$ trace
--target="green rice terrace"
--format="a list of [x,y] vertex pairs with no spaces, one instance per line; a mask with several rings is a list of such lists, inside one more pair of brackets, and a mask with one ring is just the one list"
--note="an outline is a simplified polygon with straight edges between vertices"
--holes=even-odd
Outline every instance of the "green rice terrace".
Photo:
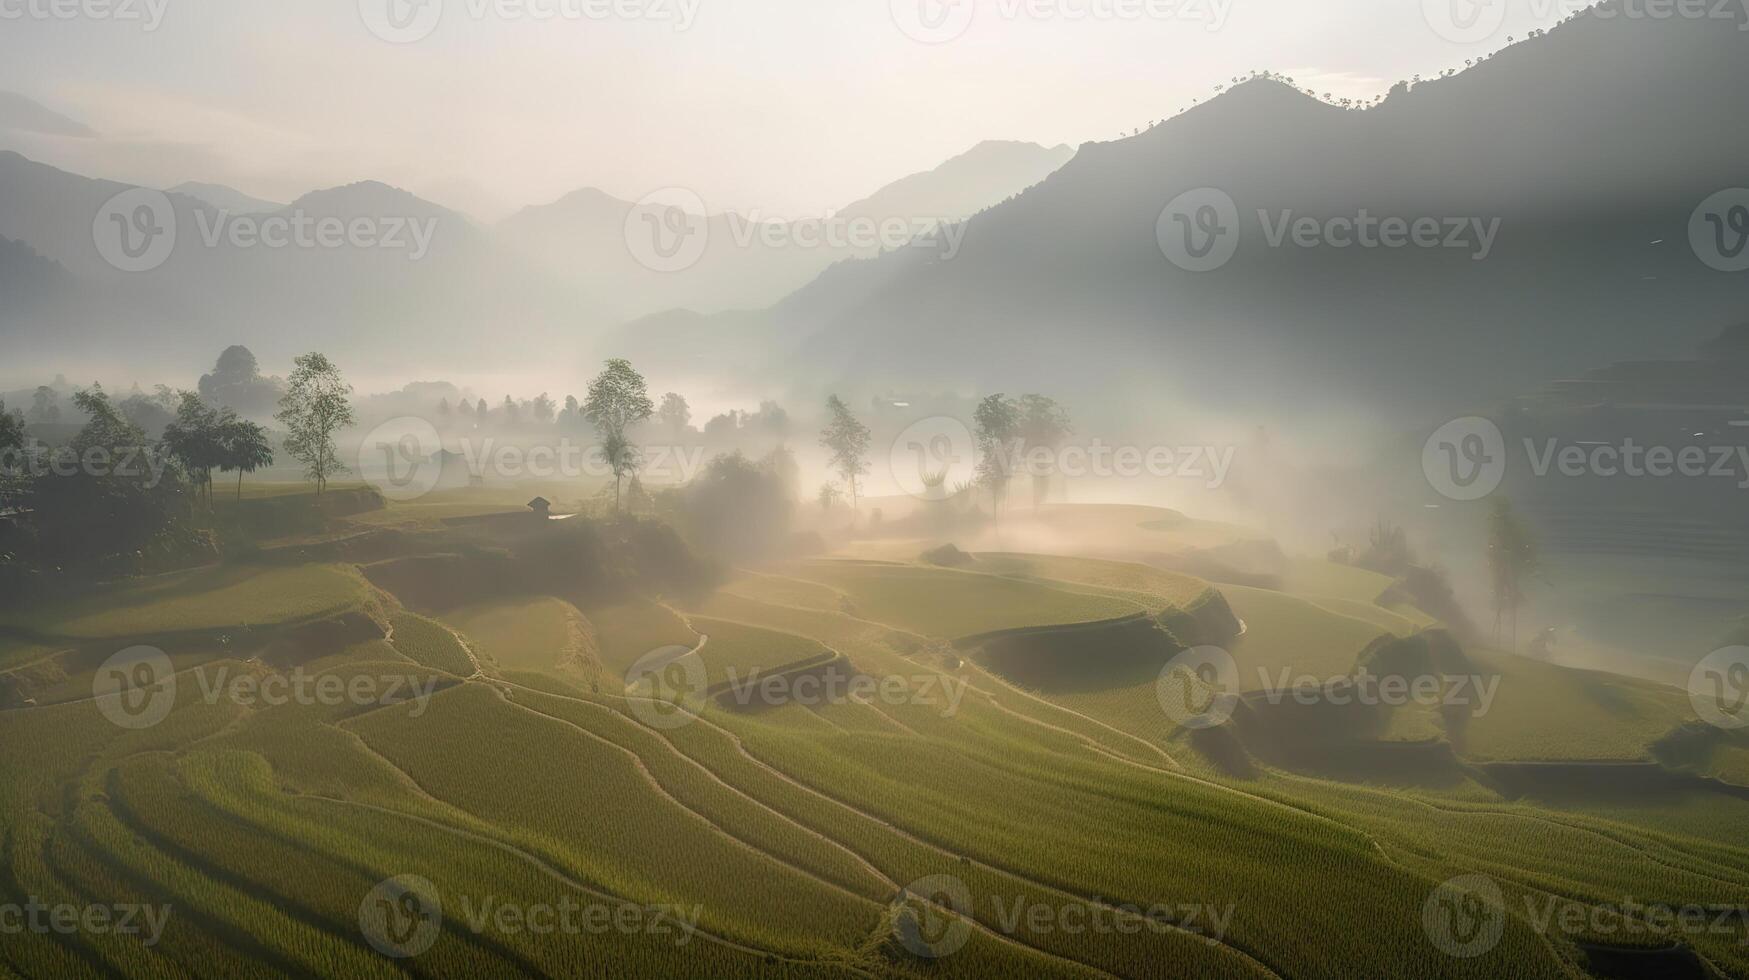
[[[1291,559],[1271,583],[1235,584],[1193,574],[1182,555],[1221,546],[1216,524],[1173,543],[1169,511],[1086,507],[1086,540],[1127,521],[1158,551],[931,551],[873,560],[867,548],[718,569],[708,585],[649,570],[636,533],[447,519],[505,513],[502,501],[449,500],[330,518],[320,532],[244,559],[0,612],[0,903],[60,907],[131,903],[153,911],[146,930],[29,930],[0,941],[0,977],[375,976],[1115,977],[1528,977],[1749,976],[1749,739],[1700,723],[1685,691],[1494,650],[1391,593],[1392,578],[1320,560]],[[1233,664],[1217,725],[1172,711],[1182,653],[1220,648]],[[1436,696],[1391,706],[1334,697],[1370,676],[1433,676]],[[566,563],[555,542],[594,550],[590,561],[643,569],[609,583]],[[1696,909],[1716,929],[1658,930],[1664,909]],[[162,671],[137,686],[139,662],[115,656],[139,646],[162,651]],[[1048,526],[1074,537],[1076,508],[1056,506]]]

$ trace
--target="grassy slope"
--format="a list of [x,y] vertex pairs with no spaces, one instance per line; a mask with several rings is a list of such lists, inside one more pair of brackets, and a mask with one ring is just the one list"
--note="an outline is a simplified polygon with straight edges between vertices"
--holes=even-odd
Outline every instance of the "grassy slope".
[[83,640],[122,638],[312,621],[366,608],[369,601],[368,586],[355,568],[335,565],[309,565],[294,568],[227,566],[161,576],[74,599],[0,612],[0,627],[37,635]]

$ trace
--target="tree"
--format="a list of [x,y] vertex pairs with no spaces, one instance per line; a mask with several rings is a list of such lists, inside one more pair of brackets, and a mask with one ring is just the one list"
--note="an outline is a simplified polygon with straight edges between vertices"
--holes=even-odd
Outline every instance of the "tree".
[[760,403],[759,409],[751,421],[761,429],[781,440],[789,434],[790,420],[787,410],[774,401],[766,400]]
[[26,441],[23,416],[7,410],[4,400],[0,398],[0,510],[5,509],[14,495],[21,489],[23,477],[27,471]]
[[1538,549],[1531,532],[1517,519],[1507,498],[1495,498],[1488,518],[1487,553],[1494,613],[1494,640],[1498,643],[1502,614],[1510,617],[1510,636],[1512,648],[1516,650],[1517,613],[1524,600],[1527,581],[1539,565]]
[[821,485],[817,498],[823,513],[829,513],[841,497],[842,492],[837,485],[831,482],[826,482]]
[[687,400],[678,393],[670,392],[663,395],[657,418],[669,429],[677,440],[682,436],[689,425],[692,416]]
[[520,411],[515,401],[510,395],[506,395],[501,409],[505,423],[510,426],[516,426],[520,421]]
[[54,565],[69,568],[88,566],[103,572],[128,573],[140,571],[154,558],[191,541],[177,535],[180,520],[187,515],[186,495],[179,480],[169,479],[155,447],[148,445],[140,429],[119,412],[99,386],[74,393],[74,405],[88,420],[68,445],[56,449],[57,461],[30,481],[25,496],[40,553]]
[[452,414],[452,409],[447,397],[440,399],[437,409],[437,413],[441,423],[447,426]]
[[275,456],[265,429],[259,424],[227,414],[220,426],[218,437],[220,451],[218,467],[222,472],[235,470],[238,474],[237,498],[240,502],[243,475],[273,464]]
[[485,425],[489,420],[490,410],[485,400],[481,397],[477,402],[475,409],[475,414],[478,425]]
[[839,473],[848,488],[854,520],[859,498],[858,477],[869,470],[867,454],[871,439],[870,429],[858,420],[843,401],[835,394],[829,397],[827,404],[829,422],[820,434],[820,443],[831,452],[829,464]]
[[0,452],[22,450],[25,444],[24,421],[22,415],[7,411],[4,399],[0,399]]
[[793,502],[800,499],[801,471],[794,452],[786,445],[778,445],[759,461],[759,466],[773,477],[783,492],[785,500]]
[[[1073,431],[1067,412],[1054,399],[1038,394],[1026,394],[1021,397],[1019,405],[1021,414],[1020,430],[1028,451],[1038,448],[1048,449],[1054,455]],[[1052,475],[1052,467],[1035,465],[1030,459],[1028,464],[1033,480],[1033,505],[1035,509],[1043,503],[1049,492]]]
[[1013,446],[1019,437],[1022,417],[1018,403],[998,392],[984,398],[974,410],[975,436],[980,456],[977,468],[979,482],[987,488],[992,496],[993,515],[998,521],[1013,474]]
[[31,422],[52,424],[59,422],[61,415],[58,392],[48,386],[39,386],[34,393],[29,418]]
[[556,404],[545,391],[534,399],[532,406],[532,416],[535,421],[542,424],[551,424],[554,420],[556,412]]
[[234,414],[227,410],[223,418],[194,391],[183,391],[175,417],[164,429],[163,444],[173,459],[178,462],[195,486],[198,493],[204,494],[211,503],[211,471],[221,462],[220,430],[225,419],[235,420]]
[[334,433],[356,422],[348,397],[353,390],[343,379],[337,367],[323,354],[314,352],[294,359],[295,367],[275,418],[287,428],[286,450],[293,458],[305,464],[307,478],[315,481],[319,498],[331,477],[349,471],[340,460],[334,442]]
[[283,382],[276,378],[262,378],[256,357],[246,346],[234,345],[221,352],[212,372],[201,377],[197,387],[200,395],[210,404],[219,408],[230,408],[247,417],[262,417],[273,411],[276,403],[283,394]]
[[606,361],[602,372],[590,382],[582,409],[584,418],[597,429],[602,438],[602,452],[615,476],[615,513],[619,513],[621,505],[621,487],[625,478],[635,476],[642,463],[641,453],[626,437],[626,429],[650,419],[656,409],[648,395],[646,382],[625,359],[614,358]]
[[687,539],[706,551],[733,560],[764,557],[782,545],[788,537],[791,503],[775,467],[767,461],[754,462],[738,450],[714,457],[699,476],[677,494],[682,505],[681,516]]

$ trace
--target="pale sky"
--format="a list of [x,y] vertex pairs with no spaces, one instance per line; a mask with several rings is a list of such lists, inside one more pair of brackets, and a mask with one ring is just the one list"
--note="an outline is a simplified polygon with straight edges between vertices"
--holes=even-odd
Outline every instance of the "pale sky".
[[[1508,24],[1481,42],[1453,43],[1430,27],[1425,5],[1467,0],[945,0],[0,0],[0,90],[24,99],[0,97],[0,146],[76,172],[156,186],[207,180],[281,202],[322,187],[376,178],[487,219],[591,185],[630,200],[667,186],[689,187],[711,206],[791,216],[823,213],[992,138],[1073,144],[1109,139],[1175,111],[1237,74],[1268,67],[1338,95],[1369,96],[1414,73],[1428,75],[1504,45],[1504,34],[1554,22],[1563,8],[1551,0],[1516,0]],[[392,44],[372,32],[391,3],[404,5],[415,33],[439,13],[428,37]],[[938,44],[913,40],[958,32]]]

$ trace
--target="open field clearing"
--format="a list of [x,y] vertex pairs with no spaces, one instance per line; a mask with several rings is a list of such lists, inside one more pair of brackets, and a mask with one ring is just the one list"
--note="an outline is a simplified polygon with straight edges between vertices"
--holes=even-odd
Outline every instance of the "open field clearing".
[[1233,643],[1230,651],[1238,663],[1242,689],[1253,690],[1262,687],[1259,670],[1272,674],[1288,669],[1293,676],[1308,675],[1321,679],[1348,675],[1355,669],[1360,652],[1383,631],[1376,623],[1330,611],[1309,601],[1265,590],[1238,586],[1223,586],[1221,590],[1235,613],[1244,623],[1247,631]]
[[921,566],[827,560],[786,565],[784,573],[824,584],[849,595],[854,615],[932,637],[954,639],[996,631],[1102,621],[1140,614],[1144,611],[1137,603],[1105,596],[1081,594],[1009,578]]
[[475,654],[491,660],[504,669],[552,670],[568,664],[596,666],[588,623],[574,607],[560,599],[540,597],[528,599],[511,599],[473,605],[445,613],[441,620],[466,637]]
[[593,629],[603,667],[607,675],[622,680],[639,658],[652,651],[673,646],[694,647],[699,637],[682,617],[666,606],[642,599],[588,608],[585,614]]
[[0,613],[0,628],[41,636],[81,640],[147,638],[164,634],[264,627],[312,621],[366,610],[370,604],[368,587],[356,570],[345,566],[313,565],[292,568],[224,567],[167,575],[134,583],[79,599]]
[[1197,600],[1210,587],[1208,583],[1194,577],[1135,563],[1069,557],[995,553],[977,554],[975,570],[986,573],[1083,585],[1149,597],[1149,612],[1156,613],[1168,607],[1184,608]]
[[1605,760],[1627,761],[1651,759],[1651,745],[1694,715],[1685,691],[1617,675],[1566,668],[1510,654],[1472,650],[1469,657],[1481,670],[1500,673],[1499,692],[1489,713],[1469,721],[1463,742],[1464,755],[1475,760],[1582,761]]

